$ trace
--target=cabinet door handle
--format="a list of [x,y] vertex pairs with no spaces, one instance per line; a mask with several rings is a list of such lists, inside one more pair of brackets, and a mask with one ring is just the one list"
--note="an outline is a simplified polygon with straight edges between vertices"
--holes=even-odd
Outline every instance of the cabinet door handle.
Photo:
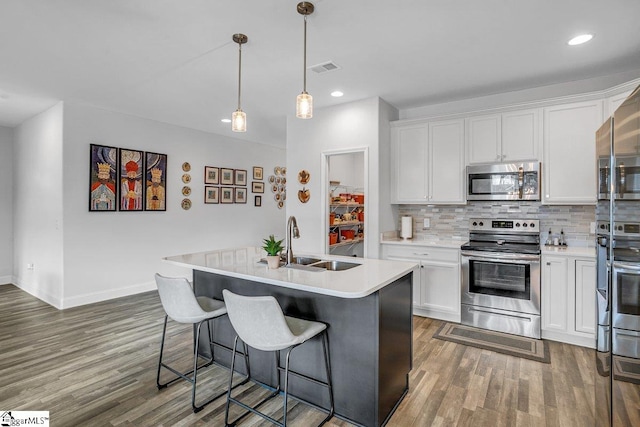
[[551,266],[551,263],[549,262],[546,263],[547,266]]
[[424,256],[428,256],[430,254],[428,253],[418,253],[414,252],[413,255],[415,255],[420,256],[420,255]]

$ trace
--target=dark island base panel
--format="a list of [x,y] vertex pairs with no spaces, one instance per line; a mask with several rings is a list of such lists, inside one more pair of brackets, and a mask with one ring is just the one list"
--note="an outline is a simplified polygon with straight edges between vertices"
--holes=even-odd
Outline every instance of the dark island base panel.
[[[341,298],[292,289],[194,270],[194,288],[196,295],[222,299],[222,289],[228,289],[235,293],[251,296],[272,295],[277,299],[286,315],[324,322],[329,325],[328,330],[336,415],[350,422],[365,426],[381,426],[385,424],[408,390],[408,375],[412,366],[412,273],[408,274],[367,297],[355,299]],[[322,357],[321,338],[317,337],[292,351],[290,369],[317,378],[325,380],[324,363]],[[290,376],[290,391],[292,395],[326,409],[330,407],[327,388]],[[251,373],[256,380],[276,387],[275,354],[251,349],[250,354]],[[227,316],[214,321],[215,340],[231,347],[235,336]],[[230,352],[215,347],[215,361],[230,366]],[[201,338],[200,354],[210,356],[206,338]],[[244,361],[236,365],[243,373]]]

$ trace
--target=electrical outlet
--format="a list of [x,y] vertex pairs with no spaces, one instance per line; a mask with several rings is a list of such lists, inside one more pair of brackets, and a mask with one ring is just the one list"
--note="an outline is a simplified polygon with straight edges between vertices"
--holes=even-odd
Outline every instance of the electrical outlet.
[[34,264],[32,263],[28,263],[27,266],[27,270],[34,270]]
[[423,229],[429,229],[430,227],[430,219],[428,218],[424,218],[423,221]]

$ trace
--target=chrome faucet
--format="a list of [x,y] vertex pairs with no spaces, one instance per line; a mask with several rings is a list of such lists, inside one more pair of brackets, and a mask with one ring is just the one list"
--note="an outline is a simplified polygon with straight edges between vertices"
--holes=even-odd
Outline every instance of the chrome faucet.
[[292,245],[292,238],[299,238],[300,236],[295,216],[289,216],[287,223],[286,246],[286,265],[293,264],[294,257],[291,245]]

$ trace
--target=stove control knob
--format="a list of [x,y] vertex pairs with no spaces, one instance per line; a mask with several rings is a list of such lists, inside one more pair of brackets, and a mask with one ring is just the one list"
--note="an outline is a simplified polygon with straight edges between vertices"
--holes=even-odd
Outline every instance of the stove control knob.
[[618,231],[622,231],[623,230],[623,226],[619,225],[616,227]]
[[481,227],[484,225],[482,221],[479,223],[480,228]]
[[527,227],[529,225],[527,223],[523,223],[522,225],[523,227]]
[[474,221],[472,224],[473,227],[474,225],[474,227],[478,225],[477,222]]
[[535,228],[535,223],[530,223],[530,227],[533,228]]
[[600,228],[599,226],[600,229],[605,229],[605,224],[600,224]]
[[515,225],[516,227],[520,227],[520,223],[516,223]]

